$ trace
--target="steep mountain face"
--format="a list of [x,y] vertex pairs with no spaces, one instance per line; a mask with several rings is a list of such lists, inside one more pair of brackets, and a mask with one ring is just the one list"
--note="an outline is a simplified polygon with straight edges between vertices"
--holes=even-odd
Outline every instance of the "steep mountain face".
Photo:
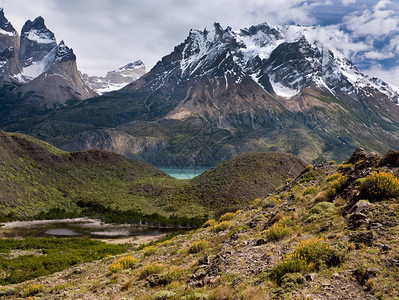
[[25,78],[26,81],[34,79],[47,70],[48,70],[54,61],[57,50],[57,45],[54,34],[45,26],[43,17],[37,17],[34,21],[28,20],[22,28],[19,52],[19,58],[23,68],[22,74]]
[[42,17],[37,17],[34,21],[28,20],[23,27],[20,37],[5,17],[2,8],[0,14],[0,60],[1,64],[0,69],[0,105],[2,109],[0,116],[10,123],[22,118],[26,120],[36,117],[37,112],[56,108],[72,102],[80,101],[97,95],[83,81],[77,69],[75,56],[72,49],[68,48],[62,41],[57,45],[54,33],[47,28]]
[[83,74],[83,79],[89,87],[100,95],[104,93],[120,89],[138,79],[146,73],[145,64],[140,60],[128,64],[116,70],[107,72],[105,77],[94,76],[90,76],[87,74]]
[[19,89],[24,100],[34,102],[38,110],[41,105],[42,109],[64,105],[69,101],[79,101],[98,95],[85,85],[77,69],[76,60],[73,50],[66,46],[62,40],[59,45],[54,48],[56,50],[54,59],[49,69],[48,69],[38,77],[23,86]]
[[17,32],[12,25],[7,19],[4,14],[4,10],[0,7],[0,82],[9,82],[13,80],[13,76],[18,73],[18,53],[17,51],[19,47],[19,36]]
[[100,147],[159,165],[210,165],[218,163],[240,153],[257,150],[285,151],[298,155],[306,160],[343,159],[359,146],[382,152],[390,147],[399,148],[398,94],[395,88],[378,79],[368,77],[359,72],[329,40],[323,40],[318,28],[299,26],[272,26],[265,23],[238,31],[215,24],[213,30],[192,30],[186,40],[156,64],[151,71],[121,90],[87,101],[78,107],[68,107],[45,118],[29,127],[29,133],[42,137],[68,150],[83,149],[90,147]]

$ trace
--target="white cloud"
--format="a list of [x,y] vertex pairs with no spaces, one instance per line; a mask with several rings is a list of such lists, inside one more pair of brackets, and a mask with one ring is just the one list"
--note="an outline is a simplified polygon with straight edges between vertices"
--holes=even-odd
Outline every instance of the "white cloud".
[[346,6],[347,5],[353,4],[357,2],[357,0],[341,0],[342,4]]
[[365,58],[376,60],[382,60],[391,58],[395,56],[395,54],[391,52],[386,52],[372,51],[368,51],[370,52],[366,52],[364,55]]
[[392,3],[392,1],[390,0],[381,0],[375,5],[374,9],[377,10],[383,9],[387,7],[388,5]]
[[376,4],[372,10],[368,9],[363,10],[361,13],[357,12],[347,16],[344,19],[344,24],[348,30],[350,30],[354,36],[364,37],[371,36],[376,39],[391,34],[398,31],[399,17],[395,11],[391,10],[385,9],[387,5],[392,2],[388,0],[381,0]]

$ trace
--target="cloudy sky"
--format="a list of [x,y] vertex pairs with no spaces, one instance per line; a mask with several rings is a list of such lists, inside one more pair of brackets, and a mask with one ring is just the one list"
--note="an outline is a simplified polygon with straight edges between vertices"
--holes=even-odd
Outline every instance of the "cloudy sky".
[[150,68],[163,56],[171,52],[174,46],[184,41],[190,29],[210,28],[215,21],[221,23],[222,27],[231,26],[234,30],[265,22],[278,25],[287,24],[297,24],[317,26],[326,26],[320,32],[327,39],[333,38],[331,42],[339,45],[341,49],[363,72],[380,77],[391,83],[399,86],[399,1],[381,0],[284,0],[274,1],[256,0],[87,0],[0,0],[0,7],[4,7],[6,16],[19,32],[25,21],[40,16],[44,18],[48,28],[54,32],[58,41],[63,40],[73,49],[78,58],[78,68],[89,75],[104,75],[107,71],[115,69],[140,58]]

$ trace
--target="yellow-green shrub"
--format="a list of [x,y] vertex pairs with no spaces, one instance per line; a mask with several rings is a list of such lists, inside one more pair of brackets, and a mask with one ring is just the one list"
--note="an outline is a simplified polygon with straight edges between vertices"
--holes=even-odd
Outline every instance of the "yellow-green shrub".
[[151,246],[146,246],[148,247],[143,248],[143,252],[144,256],[149,256],[155,253],[156,250],[155,247]]
[[213,225],[217,224],[217,221],[214,219],[210,219],[206,221],[202,226],[203,228],[210,227],[215,226]]
[[120,271],[120,270],[132,268],[136,267],[139,261],[139,260],[132,256],[125,256],[114,261],[109,267],[109,271],[113,273]]
[[209,230],[216,232],[218,232],[223,231],[227,229],[231,229],[233,227],[233,223],[230,221],[223,221],[209,228]]
[[327,163],[330,165],[335,165],[336,163],[336,161],[332,160],[331,160]]
[[316,238],[312,238],[305,240],[301,241],[295,248],[293,252],[294,253],[299,254],[299,255],[304,257],[308,263],[315,262],[321,258],[323,256],[328,255],[331,251],[331,249],[329,243],[322,237],[314,237]]
[[360,188],[361,193],[364,198],[371,200],[380,200],[389,198],[393,198],[399,196],[399,179],[391,173],[383,172],[378,173],[374,172],[367,176],[365,180],[361,181]]
[[279,259],[278,263],[277,264],[271,271],[271,277],[277,281],[279,285],[280,284],[280,280],[285,274],[290,273],[300,273],[304,272],[308,270],[308,264],[306,258],[297,253],[290,253],[285,255],[284,255],[282,259]]
[[310,186],[306,188],[302,191],[302,194],[303,196],[316,194],[318,191],[318,189],[317,188],[313,186]]
[[34,284],[32,285],[27,285],[24,289],[23,291],[23,295],[26,297],[31,296],[38,294],[42,292],[44,292],[45,288],[46,287],[42,284]]
[[348,164],[344,162],[343,162],[338,166],[338,170],[348,170],[352,169],[353,165],[352,164]]
[[153,274],[158,274],[162,272],[164,268],[164,266],[159,264],[154,263],[150,263],[142,268],[139,273],[138,277],[140,278],[138,279],[144,279]]
[[291,234],[292,233],[292,229],[293,228],[289,227],[293,225],[293,221],[287,217],[283,217],[277,222],[267,230],[265,231],[265,235],[268,240],[271,241],[278,241]]
[[282,259],[278,261],[277,265],[272,269],[271,273],[271,277],[276,280],[279,284],[281,278],[288,273],[302,273],[307,271],[311,271],[321,258],[326,256],[331,253],[330,246],[322,237],[317,237],[302,241],[288,254],[284,255]]
[[180,280],[181,278],[184,274],[184,270],[178,267],[174,266],[170,267],[168,269],[162,276],[167,282],[171,282],[176,280]]
[[209,243],[208,242],[204,240],[200,240],[200,241],[193,242],[189,247],[188,249],[188,253],[192,254],[201,252],[202,251],[208,247],[209,247]]
[[229,212],[227,213],[226,213],[219,218],[219,222],[227,221],[231,220],[235,217],[235,213]]
[[306,172],[314,169],[314,166],[310,164],[306,166],[305,170]]
[[343,177],[345,176],[341,174],[343,173],[334,173],[334,174],[327,176],[325,180],[326,182],[330,182],[335,180],[339,180]]

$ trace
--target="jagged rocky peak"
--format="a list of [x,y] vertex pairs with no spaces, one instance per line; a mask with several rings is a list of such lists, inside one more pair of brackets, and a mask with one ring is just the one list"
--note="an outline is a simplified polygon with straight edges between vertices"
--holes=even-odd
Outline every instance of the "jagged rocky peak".
[[74,53],[73,54],[73,49],[72,49],[65,45],[64,41],[62,40],[59,44],[57,48],[56,57],[56,62],[73,61],[77,60],[76,59],[76,57]]
[[[243,36],[253,36],[257,35],[261,36],[266,37],[274,36],[277,39],[282,39],[283,37],[281,33],[278,29],[277,27],[268,24],[267,22],[252,26],[251,27],[242,29],[240,30],[240,34]],[[261,46],[265,45],[264,40],[261,40]]]
[[57,45],[54,33],[47,28],[42,17],[38,16],[34,21],[28,20],[23,27],[21,33],[21,37],[19,58],[27,63],[41,60],[54,49]]
[[88,86],[95,91],[100,94],[107,92],[118,90],[131,83],[138,79],[146,73],[146,69],[145,65],[141,60],[137,60],[122,67],[112,71],[107,72],[106,77],[94,76],[90,76],[87,74],[83,74],[83,79]]
[[19,37],[16,31],[12,25],[7,19],[2,8],[0,8],[0,82],[12,82],[18,80],[14,76],[19,72],[18,63],[18,59]]
[[17,32],[12,25],[5,16],[3,8],[0,8],[0,34],[15,35],[17,34]]

